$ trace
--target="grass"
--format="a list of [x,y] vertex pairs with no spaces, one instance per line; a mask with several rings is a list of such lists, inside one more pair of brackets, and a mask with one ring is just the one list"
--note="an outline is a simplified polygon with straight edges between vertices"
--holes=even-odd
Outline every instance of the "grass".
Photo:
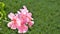
[[[0,0],[0,2],[4,2],[5,4],[5,9],[4,10],[6,14],[6,18],[9,18],[7,16],[10,12],[14,12],[15,13],[21,8],[22,8],[23,5],[26,5],[29,11],[32,12],[33,16],[32,16],[34,19],[35,24],[34,24],[32,28],[28,30],[28,32],[24,34],[60,34],[60,0]],[[0,20],[0,34],[18,34],[17,30],[13,30],[7,27],[7,23],[9,22],[5,22],[3,20],[4,18]],[[8,20],[9,21],[9,19],[5,19]]]

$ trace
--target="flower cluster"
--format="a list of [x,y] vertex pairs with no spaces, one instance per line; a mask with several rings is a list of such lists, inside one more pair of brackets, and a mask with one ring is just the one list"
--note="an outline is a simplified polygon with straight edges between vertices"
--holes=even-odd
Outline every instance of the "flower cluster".
[[11,19],[11,22],[10,22],[6,25],[12,29],[18,29],[18,33],[26,33],[28,31],[28,27],[31,27],[34,23],[32,16],[32,13],[31,13],[27,10],[26,5],[25,7],[24,5],[22,10],[21,8],[19,12],[18,10],[16,14],[11,13],[7,16]]

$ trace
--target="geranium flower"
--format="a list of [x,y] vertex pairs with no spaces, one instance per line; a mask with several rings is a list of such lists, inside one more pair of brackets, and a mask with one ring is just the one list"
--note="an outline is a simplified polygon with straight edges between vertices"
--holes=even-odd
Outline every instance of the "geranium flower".
[[18,19],[18,15],[17,14],[15,15],[12,13],[11,13],[7,16],[11,19],[11,23],[10,21],[7,25],[9,27],[11,27],[11,29],[16,29],[18,25],[19,26],[20,26],[20,22],[22,22]]
[[8,16],[11,20],[12,21],[7,24],[9,28],[10,27],[12,29],[18,29],[18,33],[26,33],[28,30],[28,26],[27,25],[28,23],[29,27],[33,27],[32,26],[34,23],[35,22],[31,20],[33,20],[32,16],[32,12],[31,14],[27,9],[26,6],[23,6],[23,9],[19,9],[21,10],[16,12],[19,12],[16,14],[10,13]]
[[[20,9],[20,11],[18,11],[19,17],[20,19],[23,20],[23,22],[26,24],[27,23],[31,27],[34,24],[34,21],[32,21],[34,19],[32,18],[32,13],[30,13],[27,9],[26,6],[23,6],[23,9]],[[22,19],[21,18],[22,18]]]

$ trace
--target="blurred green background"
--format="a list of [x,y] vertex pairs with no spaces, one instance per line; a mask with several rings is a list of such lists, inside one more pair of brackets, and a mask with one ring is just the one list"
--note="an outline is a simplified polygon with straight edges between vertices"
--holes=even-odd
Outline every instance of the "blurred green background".
[[[9,16],[7,15],[11,12],[15,13],[21,8],[22,8],[23,5],[25,5],[28,9],[31,13],[32,11],[33,16],[32,16],[34,19],[35,24],[34,24],[32,28],[29,29],[27,33],[24,34],[60,34],[60,0],[0,0],[1,3],[2,1],[5,5],[4,9],[2,10],[4,11],[0,11],[3,15],[3,16],[0,21],[0,34],[18,34],[17,30],[13,30],[7,27],[7,23],[9,23],[2,20],[5,20],[10,21],[7,16]],[[1,13],[0,16],[1,18]],[[6,20],[6,18],[7,18],[7,19]]]

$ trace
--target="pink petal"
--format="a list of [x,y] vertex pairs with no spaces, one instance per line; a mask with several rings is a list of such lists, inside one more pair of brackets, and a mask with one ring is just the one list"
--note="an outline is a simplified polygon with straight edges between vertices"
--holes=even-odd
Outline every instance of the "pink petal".
[[28,11],[26,7],[27,6],[23,6],[23,9],[20,9],[20,10],[22,14],[26,14]]
[[10,22],[6,25],[12,29],[16,29],[16,23],[15,25],[13,21]]
[[25,5],[22,7],[25,9],[27,9]]
[[11,13],[7,16],[12,20],[15,15],[12,13]]
[[20,26],[21,26],[21,20],[17,19],[16,24],[17,22],[17,27]]
[[32,13],[27,13],[27,18],[30,18],[28,19],[33,20],[32,15]]
[[21,14],[20,11],[17,11],[18,14]]
[[12,25],[12,22],[10,22],[6,25],[9,27],[13,26]]
[[32,17],[32,13],[27,13],[27,16]]
[[29,18],[25,18],[27,19],[27,23],[28,22],[31,20]]
[[11,27],[11,29],[16,29],[17,28],[15,24],[14,23]]
[[29,28],[25,25],[21,25],[23,26],[19,26],[18,29],[18,33],[26,33],[28,29]]
[[34,21],[31,21],[27,24],[31,27],[34,23]]
[[28,10],[22,9],[20,9],[20,10],[22,14],[26,14]]

